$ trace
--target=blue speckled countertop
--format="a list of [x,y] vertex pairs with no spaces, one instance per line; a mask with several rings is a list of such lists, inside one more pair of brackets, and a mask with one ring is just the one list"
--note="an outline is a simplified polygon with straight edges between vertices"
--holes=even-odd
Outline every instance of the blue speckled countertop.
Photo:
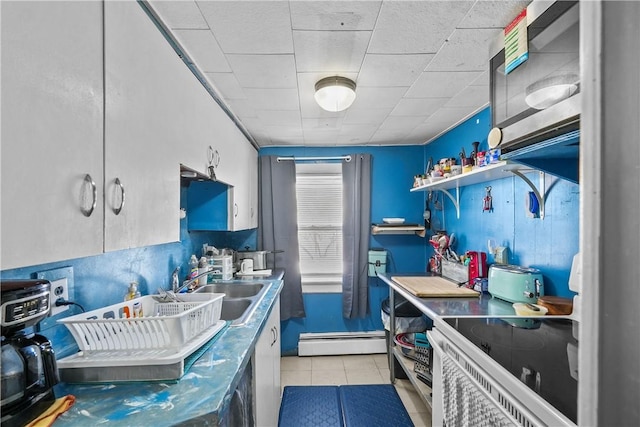
[[208,350],[199,358],[182,378],[173,382],[143,382],[100,384],[60,384],[54,389],[57,397],[71,394],[76,397],[76,403],[55,422],[55,426],[83,426],[107,423],[116,426],[168,426],[182,423],[204,425],[218,425],[219,414],[225,414],[233,393],[254,350],[255,344],[274,303],[279,295],[283,285],[281,272],[274,272],[275,277],[259,280],[269,284],[269,288],[253,314],[244,325],[228,327]]

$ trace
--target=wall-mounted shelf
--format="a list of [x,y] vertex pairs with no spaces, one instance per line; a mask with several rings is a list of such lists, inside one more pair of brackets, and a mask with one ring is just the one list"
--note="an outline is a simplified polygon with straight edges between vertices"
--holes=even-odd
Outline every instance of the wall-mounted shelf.
[[391,226],[377,225],[373,224],[371,228],[371,233],[375,235],[381,235],[392,234],[396,235],[401,234],[415,234],[421,237],[425,237],[425,227],[421,226],[410,225],[404,226]]
[[[438,190],[443,192],[452,202],[456,208],[457,218],[460,218],[460,210],[459,191],[460,187],[472,185],[494,180],[510,177],[515,175],[522,179],[531,189],[538,201],[540,219],[544,219],[544,204],[546,196],[545,191],[545,176],[544,172],[534,170],[527,166],[509,161],[501,161],[494,164],[476,168],[470,172],[446,178],[424,185],[412,188],[410,192],[421,191],[433,191]],[[527,177],[523,174],[534,171],[538,172],[540,180],[538,187]],[[456,188],[455,198],[449,190]]]

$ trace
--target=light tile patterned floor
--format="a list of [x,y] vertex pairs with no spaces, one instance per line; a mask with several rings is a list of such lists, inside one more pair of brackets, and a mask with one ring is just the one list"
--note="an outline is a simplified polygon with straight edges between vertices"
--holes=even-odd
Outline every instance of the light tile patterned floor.
[[[282,388],[288,385],[333,385],[356,384],[390,384],[390,378],[387,358],[387,354],[376,354],[372,355],[322,356],[307,357],[287,356],[281,358],[281,384]],[[403,403],[416,427],[431,427],[431,414],[429,409],[420,398],[411,383],[407,380],[396,380],[395,387]]]

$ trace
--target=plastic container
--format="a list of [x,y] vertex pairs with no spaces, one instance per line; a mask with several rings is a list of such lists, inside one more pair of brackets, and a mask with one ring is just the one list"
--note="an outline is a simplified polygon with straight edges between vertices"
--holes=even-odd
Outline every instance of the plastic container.
[[138,289],[138,283],[136,282],[131,282],[129,286],[128,290],[124,298],[124,301],[127,301],[132,300],[141,296],[141,294]]
[[[178,297],[182,302],[164,302],[157,296],[145,296],[121,303],[58,320],[70,330],[80,350],[87,352],[101,351],[160,350],[172,350],[177,352],[188,342],[209,328],[220,319],[224,294],[210,293],[200,294],[180,294]],[[145,316],[136,318],[132,316],[137,311]]]
[[[189,273],[187,279],[188,280],[190,280],[198,276],[198,267],[199,263],[197,257],[194,255],[192,255],[189,261]],[[197,281],[192,284],[193,286],[197,285]]]

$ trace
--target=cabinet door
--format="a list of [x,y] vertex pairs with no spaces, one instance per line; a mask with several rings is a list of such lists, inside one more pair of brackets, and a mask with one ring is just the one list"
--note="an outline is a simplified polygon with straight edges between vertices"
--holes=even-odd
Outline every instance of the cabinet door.
[[257,426],[276,426],[277,424],[281,397],[280,384],[280,320],[279,298],[272,308],[272,311],[256,344],[254,356],[254,372],[255,420]]
[[[102,232],[103,114],[102,2],[1,2],[1,99],[2,125],[1,188],[2,270],[98,254],[102,252],[103,242]],[[90,182],[83,181],[88,173],[96,186],[96,206],[88,217],[81,212],[90,210],[94,197]]]
[[255,199],[255,207],[253,203],[253,187],[257,187],[257,151],[247,142],[239,140],[235,142],[236,150],[236,160],[238,164],[235,172],[233,194],[233,230],[244,230],[257,227],[257,195]]
[[148,17],[137,2],[105,2],[105,89],[106,103],[105,126],[105,251],[179,241],[179,163],[176,156],[180,148],[181,134],[184,124],[179,120],[182,108],[190,101],[183,96],[182,88],[195,78]]

